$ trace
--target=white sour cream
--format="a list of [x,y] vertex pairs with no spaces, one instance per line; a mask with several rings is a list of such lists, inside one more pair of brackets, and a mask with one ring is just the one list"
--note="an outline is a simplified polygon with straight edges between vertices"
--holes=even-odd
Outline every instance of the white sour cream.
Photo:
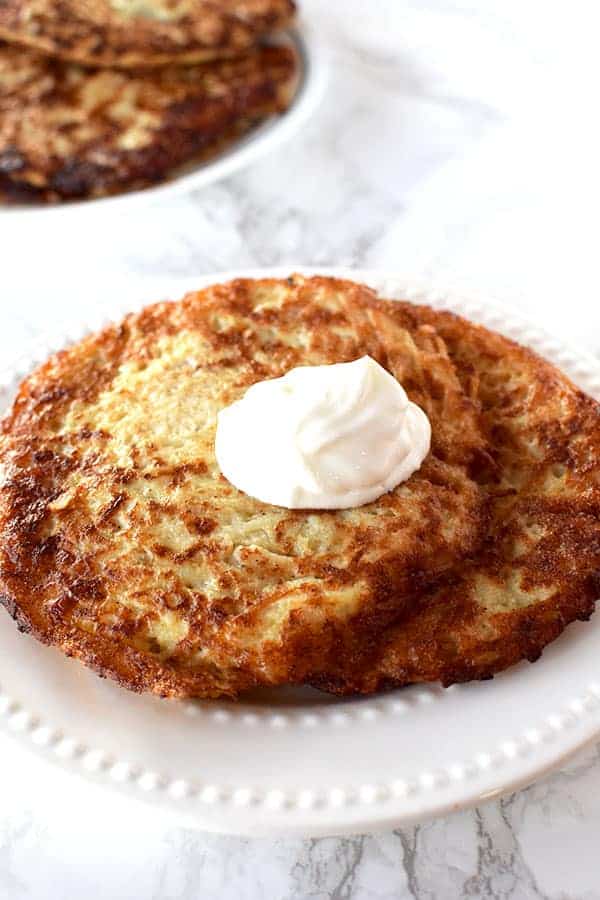
[[418,469],[429,452],[431,435],[430,423],[422,409],[410,401],[400,383],[368,355],[353,362],[295,368],[282,377],[257,383],[250,387],[241,399],[219,411],[215,447],[217,461],[223,474],[234,486],[260,501],[288,508],[341,509],[360,506],[373,501],[407,479]]

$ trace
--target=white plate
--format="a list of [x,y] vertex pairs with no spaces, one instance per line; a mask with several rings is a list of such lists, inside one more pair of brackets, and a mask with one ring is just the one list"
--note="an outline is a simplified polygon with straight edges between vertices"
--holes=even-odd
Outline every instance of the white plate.
[[16,216],[21,218],[34,215],[50,217],[91,213],[121,213],[130,208],[166,200],[179,194],[202,188],[233,174],[249,165],[293,137],[312,115],[323,96],[327,80],[328,65],[326,51],[308,25],[302,22],[302,27],[290,30],[282,36],[281,41],[293,45],[298,53],[300,64],[299,81],[292,103],[283,115],[273,116],[211,160],[182,166],[168,181],[142,190],[125,192],[114,196],[55,204],[0,204],[0,216]]
[[[17,631],[7,616],[0,618],[0,723],[26,746],[72,772],[147,801],[184,822],[206,829],[255,835],[290,833],[316,835],[385,829],[475,804],[531,782],[600,734],[600,620],[570,626],[534,666],[524,662],[491,681],[443,689],[438,686],[411,687],[373,698],[342,701],[307,689],[285,689],[258,694],[238,702],[171,702],[130,693]],[[561,367],[586,390],[600,398],[600,361],[570,348],[487,301],[403,282],[401,278],[375,273],[334,270],[370,283],[386,296],[401,296],[454,310],[533,347]],[[39,345],[19,370],[7,373],[0,391],[0,404],[5,406],[23,372],[67,337],[63,335]],[[120,303],[114,314],[161,296],[178,296],[184,291],[240,272],[178,282],[169,289]],[[288,269],[240,274],[289,275]],[[84,330],[99,325],[100,313],[95,313]]]

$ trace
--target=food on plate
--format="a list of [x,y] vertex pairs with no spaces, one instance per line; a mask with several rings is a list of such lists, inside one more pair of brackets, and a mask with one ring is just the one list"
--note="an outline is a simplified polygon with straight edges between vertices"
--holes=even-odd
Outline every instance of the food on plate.
[[[443,340],[427,319],[419,322],[410,306],[378,299],[372,290],[348,281],[295,275],[287,279],[239,280],[151,306],[51,357],[24,381],[0,432],[0,596],[20,627],[135,690],[149,690],[165,696],[234,696],[249,687],[304,682],[329,671],[352,646],[378,641],[388,623],[412,608],[422,593],[477,553],[486,534],[487,496],[480,486],[491,463],[480,424],[479,405],[465,393]],[[341,510],[288,509],[255,500],[232,485],[221,473],[214,452],[217,416],[257,382],[280,377],[296,367],[351,362],[367,355],[388,370],[431,423],[431,447],[421,465],[394,489],[363,506]]]
[[524,347],[447,312],[402,304],[403,313],[411,319],[413,328],[432,326],[445,344],[467,395],[481,411],[481,422],[494,465],[482,483],[488,493],[490,518],[482,545],[471,561],[456,567],[438,586],[424,591],[411,607],[405,606],[393,627],[383,630],[378,641],[352,647],[339,656],[335,666],[314,680],[319,686],[336,693],[365,693],[415,682],[440,681],[446,685],[490,677],[521,660],[535,661],[547,644],[556,638],[571,621],[589,619],[600,591],[600,406],[575,387],[560,371]]
[[249,49],[263,36],[287,27],[293,19],[294,7],[292,0],[3,0],[0,4],[0,37],[9,42],[30,47],[46,55],[93,66],[129,67],[162,65],[172,63],[198,63],[224,56],[239,55]]
[[283,111],[292,99],[298,62],[292,48],[277,45],[253,50],[241,58],[194,66],[172,66],[149,71],[92,69],[47,58],[35,52],[0,43],[0,195],[12,200],[54,201],[96,197],[153,184],[171,176],[182,165],[208,158],[268,116]]
[[[345,280],[295,275],[286,279],[236,280],[149,307],[55,355],[25,379],[0,429],[0,598],[20,627],[132,689],[173,697],[233,697],[258,685],[309,684],[336,694],[367,693],[421,681],[459,682],[489,677],[524,658],[532,661],[573,620],[590,618],[600,587],[600,407],[551,365],[524,347],[454,315],[405,302],[379,299],[370,288]],[[408,410],[420,427],[406,429]]]

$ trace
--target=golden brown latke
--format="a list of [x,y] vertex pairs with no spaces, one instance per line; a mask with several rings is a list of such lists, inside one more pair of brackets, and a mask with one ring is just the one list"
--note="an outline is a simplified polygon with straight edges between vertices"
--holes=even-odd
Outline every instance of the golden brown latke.
[[95,70],[53,60],[0,42],[0,194],[12,199],[53,201],[99,196],[149,185],[165,179],[177,166],[209,156],[222,147],[222,141],[242,132],[271,114],[283,111],[291,100],[297,67],[295,52],[287,47],[268,47],[253,51],[243,58],[204,65],[162,68],[152,72]]
[[437,680],[445,685],[490,677],[523,659],[535,662],[547,644],[556,638],[571,621],[589,619],[600,592],[600,406],[574,386],[562,373],[532,352],[496,334],[448,313],[401,303],[397,314],[411,318],[413,328],[431,325],[444,340],[466,392],[482,409],[482,423],[497,470],[487,485],[491,500],[489,529],[483,549],[471,564],[457,566],[436,589],[429,591],[402,612],[393,628],[388,628],[375,640],[342,648],[336,664],[325,675],[321,669],[313,681],[319,687],[341,694],[370,693],[383,688]]
[[172,63],[194,63],[242,54],[266,34],[287,27],[293,19],[294,7],[292,0],[0,0],[0,37],[11,43],[22,44],[50,56],[93,66],[125,67],[154,66]]
[[[364,287],[333,279],[293,277],[287,280],[237,281],[191,294],[178,303],[158,303],[55,356],[24,381],[0,434],[0,597],[21,627],[132,688],[172,696],[229,696],[253,685],[299,682],[318,665],[328,666],[346,634],[366,634],[386,623],[413,594],[477,548],[485,513],[479,488],[472,478],[487,461],[474,406],[464,395],[442,341],[428,324],[414,326],[409,315]],[[296,365],[350,361],[368,353],[401,380],[411,399],[424,408],[432,423],[432,449],[420,470],[390,493],[365,507],[340,511],[292,511],[258,502],[234,488],[219,472],[213,449],[217,413],[258,380],[280,376]]]

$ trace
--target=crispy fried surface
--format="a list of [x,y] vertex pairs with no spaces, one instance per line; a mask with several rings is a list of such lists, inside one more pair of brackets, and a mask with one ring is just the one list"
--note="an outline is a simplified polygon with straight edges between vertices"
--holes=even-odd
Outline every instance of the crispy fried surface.
[[51,56],[94,66],[127,67],[202,62],[224,56],[238,55],[248,49],[264,34],[289,26],[294,14],[293,0],[0,0],[0,37],[11,43],[22,44]]
[[179,165],[211,155],[222,146],[223,141],[241,133],[269,115],[283,111],[291,100],[297,67],[295,53],[288,47],[261,48],[240,59],[195,66],[162,68],[152,72],[95,70],[44,58],[38,54],[0,43],[0,193],[9,198],[53,201],[105,195],[162,181]]
[[414,326],[433,325],[445,342],[466,391],[482,408],[482,422],[497,469],[488,486],[492,502],[489,532],[480,555],[469,565],[456,567],[439,588],[428,592],[400,615],[394,627],[385,631],[377,640],[342,648],[336,666],[314,678],[316,685],[336,693],[369,693],[382,688],[427,681],[441,681],[445,684],[488,678],[522,659],[537,660],[546,644],[555,639],[571,621],[589,619],[600,591],[600,406],[573,386],[558,370],[525,348],[448,313],[403,304],[399,314],[410,315]]
[[[346,635],[365,636],[380,628],[421,589],[478,548],[486,508],[475,478],[487,462],[475,407],[465,396],[442,342],[428,323],[415,324],[409,311],[378,300],[369,289],[335,279],[294,277],[287,280],[237,281],[187,296],[182,302],[157,304],[55,356],[24,381],[0,436],[0,596],[21,627],[134,689],[174,696],[232,695],[252,685],[301,681],[319,665],[328,668]],[[257,502],[234,488],[219,474],[213,447],[217,412],[257,380],[280,376],[296,365],[348,361],[369,353],[403,382],[411,399],[423,407],[432,421],[432,450],[419,471],[389,494],[364,507],[343,511],[291,511]]]

